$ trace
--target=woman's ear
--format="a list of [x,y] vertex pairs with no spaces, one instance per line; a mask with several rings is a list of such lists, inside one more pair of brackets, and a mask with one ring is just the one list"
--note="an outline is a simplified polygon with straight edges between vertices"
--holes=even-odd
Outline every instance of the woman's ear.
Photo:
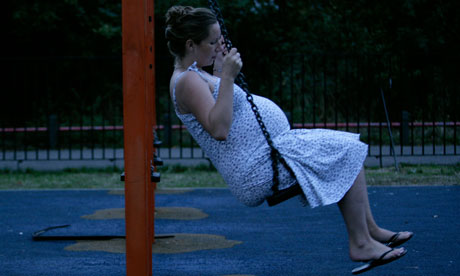
[[195,44],[194,43],[191,39],[188,39],[186,42],[186,51],[189,52],[193,51],[193,48]]

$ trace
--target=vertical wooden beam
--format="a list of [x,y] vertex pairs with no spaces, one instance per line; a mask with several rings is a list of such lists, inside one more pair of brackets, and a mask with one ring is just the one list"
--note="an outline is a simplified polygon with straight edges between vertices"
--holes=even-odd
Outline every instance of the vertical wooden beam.
[[128,276],[135,276],[152,275],[152,246],[153,240],[154,190],[151,181],[151,166],[153,158],[153,129],[155,121],[154,103],[155,93],[154,67],[153,30],[154,26],[153,15],[153,0],[122,0],[122,7],[123,89],[124,137],[125,185],[126,250],[126,270]]
[[[154,155],[153,140],[153,135],[156,123],[155,94],[155,65],[154,22],[154,0],[145,0],[145,29],[144,27],[145,42],[146,70],[146,85],[147,89],[146,98],[146,108],[148,116],[147,120],[148,122],[148,131],[150,142],[147,149],[150,159],[150,166],[152,165],[153,155]],[[151,214],[149,217],[149,231],[153,244],[154,240],[154,194],[156,183],[152,183],[149,187],[149,193],[148,193],[151,210]]]

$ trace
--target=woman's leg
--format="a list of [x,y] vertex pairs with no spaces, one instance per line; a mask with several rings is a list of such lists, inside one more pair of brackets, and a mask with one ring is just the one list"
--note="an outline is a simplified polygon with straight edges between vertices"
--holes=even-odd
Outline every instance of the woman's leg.
[[[372,238],[380,242],[388,242],[392,236],[396,233],[386,229],[379,227],[376,223],[372,214],[368,197],[367,195],[364,199],[366,207],[366,219],[368,227],[369,232]],[[363,169],[358,176],[356,181],[364,183],[365,190],[366,196],[367,194],[367,187],[365,178],[364,169]],[[414,233],[408,232],[400,232],[398,239],[406,239]]]
[[[375,224],[370,211],[368,199],[367,189],[364,177],[364,171],[362,170],[353,185],[350,189],[338,204],[346,224],[349,240],[350,258],[355,261],[361,261],[380,258],[384,253],[390,250],[390,248],[372,238],[369,230],[368,221],[368,216],[370,215],[371,224]],[[392,259],[404,253],[404,249],[402,247],[391,252],[384,257],[384,259]]]

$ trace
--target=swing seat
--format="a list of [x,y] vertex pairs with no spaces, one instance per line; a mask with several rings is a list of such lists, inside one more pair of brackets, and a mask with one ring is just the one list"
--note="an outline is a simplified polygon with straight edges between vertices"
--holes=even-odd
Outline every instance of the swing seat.
[[267,197],[266,200],[269,206],[271,207],[276,205],[291,198],[299,195],[302,193],[302,189],[298,183],[295,184],[288,188],[282,190],[278,190],[274,192],[271,196]]

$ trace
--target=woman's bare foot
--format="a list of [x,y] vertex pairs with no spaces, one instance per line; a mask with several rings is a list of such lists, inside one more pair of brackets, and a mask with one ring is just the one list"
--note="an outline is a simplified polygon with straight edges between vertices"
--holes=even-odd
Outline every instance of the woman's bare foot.
[[[380,242],[374,240],[370,240],[370,241],[363,244],[359,245],[358,244],[354,245],[350,243],[350,256],[351,260],[358,262],[359,261],[365,261],[376,260],[380,258],[384,254],[392,249],[385,245]],[[388,260],[397,258],[405,253],[405,248],[396,248],[384,256],[383,260]]]
[[410,239],[413,236],[413,232],[405,231],[396,233],[382,228],[377,228],[373,229],[369,229],[370,231],[371,237],[377,241],[386,244],[390,242],[397,243],[397,245],[399,245]]
[[[380,257],[373,257],[370,259],[361,259],[362,257],[353,260],[358,261],[364,261],[364,264],[357,267],[352,270],[352,274],[356,275],[370,270],[378,266],[384,265],[394,261],[404,256],[407,252],[407,250],[403,248],[391,248],[387,247],[388,250],[382,254],[378,253]],[[386,247],[381,242],[373,241],[374,245],[380,244],[379,248]],[[368,252],[377,252],[376,248],[371,248]],[[358,252],[354,252],[355,255]]]

